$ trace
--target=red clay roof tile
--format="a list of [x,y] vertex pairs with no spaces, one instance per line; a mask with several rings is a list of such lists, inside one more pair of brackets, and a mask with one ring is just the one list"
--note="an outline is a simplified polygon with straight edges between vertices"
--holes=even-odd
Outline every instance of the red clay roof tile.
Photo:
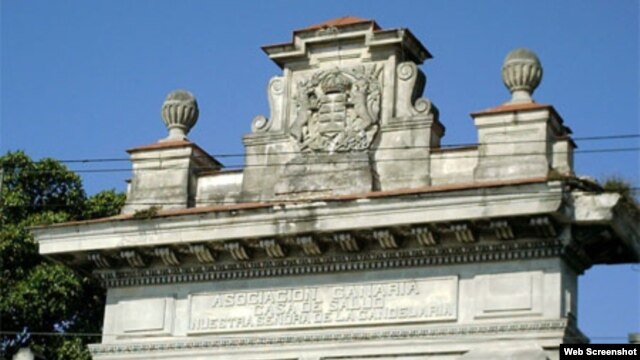
[[531,103],[520,103],[512,104],[508,103],[504,104],[491,108],[475,112],[472,113],[472,116],[484,114],[489,114],[507,112],[513,112],[527,110],[533,110],[549,108],[553,109],[553,106],[546,104],[541,104],[533,102]]
[[170,148],[178,148],[183,147],[194,146],[195,144],[187,140],[175,140],[171,141],[163,141],[140,146],[125,150],[129,153],[147,150],[163,149]]
[[350,25],[362,23],[374,23],[374,29],[379,30],[380,28],[378,24],[374,20],[368,19],[363,19],[358,17],[352,16],[344,16],[337,18],[328,20],[321,23],[312,25],[305,28],[296,31],[316,30],[328,27],[337,27]]
[[[553,106],[549,104],[542,104],[533,102],[531,103],[522,103],[512,104],[508,103],[500,105],[499,106],[471,113],[471,116],[474,117],[480,115],[486,115],[502,113],[535,110],[548,109],[559,121],[561,125],[565,122]],[[573,133],[569,127],[563,126],[567,134]]]
[[216,159],[206,151],[200,147],[196,144],[187,140],[177,140],[173,141],[161,141],[154,143],[133,148],[127,149],[126,151],[131,154],[137,152],[153,150],[164,149],[181,148],[190,147],[197,151],[201,153],[201,157],[209,160],[209,161],[222,167],[223,165]]

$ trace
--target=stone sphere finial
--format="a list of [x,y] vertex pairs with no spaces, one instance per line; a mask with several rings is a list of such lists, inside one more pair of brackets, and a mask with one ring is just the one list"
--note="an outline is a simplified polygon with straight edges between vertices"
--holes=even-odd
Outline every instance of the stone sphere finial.
[[169,131],[169,136],[163,141],[181,140],[185,140],[186,136],[197,121],[199,115],[199,111],[196,99],[190,92],[183,90],[175,90],[168,95],[163,103],[161,112],[163,120]]
[[531,96],[540,83],[542,78],[543,70],[540,62],[537,56],[533,51],[523,48],[519,48],[511,51],[505,58],[502,68],[502,78],[505,85],[510,91],[512,95],[511,103],[521,103],[534,102]]

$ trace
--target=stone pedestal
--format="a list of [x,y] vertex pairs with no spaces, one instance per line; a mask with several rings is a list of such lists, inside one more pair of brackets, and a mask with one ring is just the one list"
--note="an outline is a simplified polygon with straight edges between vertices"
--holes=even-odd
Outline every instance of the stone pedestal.
[[533,103],[523,104],[509,104],[472,114],[478,131],[479,144],[478,153],[478,163],[474,171],[474,176],[476,180],[507,179],[513,179],[527,177],[547,177],[554,169],[555,175],[572,176],[573,150],[575,146],[569,136],[571,130],[564,126],[562,120],[552,106]]
[[408,189],[430,186],[432,173],[431,159],[432,148],[439,146],[440,139],[444,132],[444,128],[434,115],[408,118],[395,118],[381,128],[380,141],[374,156],[374,161],[379,181],[379,188],[385,190]]
[[300,154],[285,165],[283,173],[275,189],[276,196],[281,196],[297,198],[351,194],[369,192],[373,190],[373,179],[369,155],[365,153],[332,154]]
[[130,151],[133,170],[133,175],[128,188],[126,202],[122,212],[128,214],[146,210],[177,209],[194,206],[197,189],[197,177],[200,172],[218,170],[222,167],[220,163],[195,144],[184,140],[165,141],[128,150]]
[[277,132],[279,133],[255,134],[246,135],[243,139],[245,146],[245,166],[240,196],[241,200],[249,202],[258,201],[270,201],[275,199],[275,188],[277,185],[285,164],[296,155],[297,149],[284,132]]

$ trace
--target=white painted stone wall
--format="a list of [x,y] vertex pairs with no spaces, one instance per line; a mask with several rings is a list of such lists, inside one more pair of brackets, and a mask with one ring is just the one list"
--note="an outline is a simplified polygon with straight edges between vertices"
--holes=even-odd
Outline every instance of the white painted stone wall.
[[[480,334],[480,338],[498,339],[501,328],[507,338],[521,337],[509,324],[528,324],[534,328],[537,323],[562,319],[575,309],[576,291],[576,275],[558,259],[515,261],[496,264],[447,266],[321,275],[221,281],[213,283],[197,283],[109,289],[102,348],[109,344],[184,343],[232,338],[253,339],[295,336],[315,337],[338,333],[363,334],[397,332],[408,341],[438,343],[440,350],[429,350],[432,354],[446,358],[453,351],[451,341],[474,327],[493,326],[496,330]],[[271,347],[261,358],[277,359],[295,353],[296,358],[313,355],[320,359],[329,354],[351,356],[362,352],[363,348],[353,347],[330,350],[326,347],[310,351],[299,345],[295,351],[289,349],[284,356]],[[411,339],[412,330],[451,329],[453,336],[431,339]],[[310,318],[277,318],[279,326],[259,325],[278,309],[302,315],[310,313]],[[233,351],[213,347],[202,351],[229,357]],[[397,345],[394,354],[410,354],[415,349]],[[234,358],[252,359],[251,348],[243,348],[243,356]],[[367,348],[374,349],[386,342],[382,340],[367,343]],[[546,341],[560,343],[563,337],[551,334]],[[455,341],[461,352],[470,345]],[[375,291],[374,295],[353,295],[359,292]],[[194,355],[185,351],[184,358]],[[365,317],[375,319],[370,321],[361,320]],[[351,317],[362,317],[355,321]]]

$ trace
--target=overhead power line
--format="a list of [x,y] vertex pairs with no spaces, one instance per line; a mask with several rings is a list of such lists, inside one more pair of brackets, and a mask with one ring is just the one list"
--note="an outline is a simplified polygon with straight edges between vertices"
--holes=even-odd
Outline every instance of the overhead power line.
[[[418,149],[418,148],[447,149],[476,146],[502,144],[516,144],[539,143],[544,143],[548,140],[520,140],[516,141],[500,141],[488,143],[464,143],[441,145],[435,148],[428,146],[397,146],[379,147],[365,151],[368,153],[389,150]],[[617,134],[615,135],[590,136],[571,138],[574,141],[598,141],[603,140],[626,139],[640,138],[640,134]],[[130,158],[120,157],[122,158],[105,158],[83,159],[63,159],[58,161],[62,163],[79,163],[102,162],[119,162],[130,161]],[[211,154],[212,157],[221,158],[244,157],[245,153],[222,153],[218,154]],[[281,152],[257,153],[251,153],[255,155],[293,155],[301,153],[300,151],[283,151]],[[153,157],[148,160],[154,160]]]
[[[197,206],[189,209],[196,209],[208,206],[223,205],[240,205],[250,203],[269,205],[341,201],[341,198],[325,197],[296,199],[278,198],[271,198],[252,201],[210,200],[196,201]],[[422,207],[424,209],[466,204],[485,204],[487,199],[469,200],[469,198],[482,197],[486,194],[481,193],[463,194],[452,194],[448,190],[446,195],[442,195],[444,192],[432,192],[399,194],[396,196],[413,197],[425,197],[430,196],[434,199],[467,199],[462,201],[450,202]],[[531,199],[548,200],[557,199],[558,194],[550,194],[546,191],[539,190],[537,191],[503,191],[496,194],[490,194],[493,196],[503,196],[491,201],[500,202]],[[7,205],[5,203],[4,208],[51,208],[58,209],[74,206],[63,204],[53,204]],[[185,205],[187,202],[161,201],[156,202],[150,201],[135,201],[126,203],[129,205],[149,206],[178,205]],[[460,189],[455,191],[482,191],[486,189],[468,188],[470,189]],[[602,192],[581,190],[583,193],[592,194],[598,194]],[[640,186],[631,188],[633,192],[640,190]],[[359,198],[356,193],[353,198]],[[368,198],[365,194],[361,198]]]
[[[548,152],[527,152],[529,153],[491,154],[475,154],[471,155],[461,154],[456,154],[450,155],[445,158],[440,158],[435,156],[429,157],[413,157],[365,159],[338,160],[334,161],[330,159],[315,159],[314,164],[344,164],[365,163],[376,162],[374,163],[387,162],[416,161],[427,160],[434,161],[471,158],[475,159],[488,158],[515,157],[542,155],[548,155]],[[572,152],[575,154],[613,153],[628,152],[640,152],[640,147],[623,147],[621,148],[611,148],[576,150]],[[102,169],[68,169],[68,170],[78,173],[96,173],[129,172],[133,170],[129,168],[106,168]],[[287,163],[281,162],[261,164],[235,164],[223,166],[226,169],[240,169],[254,167],[270,167],[287,165]],[[25,171],[29,173],[54,173],[67,171],[67,169],[54,170],[22,170],[18,168],[11,169],[5,166],[5,172],[16,171]],[[138,171],[146,171],[176,169],[185,169],[189,166],[168,166],[146,167]],[[163,162],[169,160],[178,159],[183,157],[162,157],[164,158],[144,159]],[[198,170],[217,170],[217,167],[198,167]],[[568,154],[568,151],[555,151],[554,155]],[[87,163],[92,161],[86,160]]]

